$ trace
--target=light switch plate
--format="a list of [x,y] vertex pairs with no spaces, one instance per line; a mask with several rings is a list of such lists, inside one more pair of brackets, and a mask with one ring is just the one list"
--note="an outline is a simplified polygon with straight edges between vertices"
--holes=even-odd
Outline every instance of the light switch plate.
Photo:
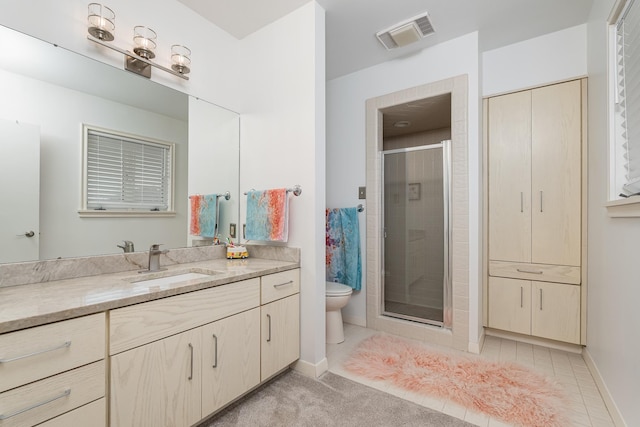
[[236,224],[234,223],[230,223],[230,228],[229,233],[231,238],[235,238],[236,236]]
[[360,186],[358,190],[358,198],[361,199],[366,199],[366,187],[364,186]]

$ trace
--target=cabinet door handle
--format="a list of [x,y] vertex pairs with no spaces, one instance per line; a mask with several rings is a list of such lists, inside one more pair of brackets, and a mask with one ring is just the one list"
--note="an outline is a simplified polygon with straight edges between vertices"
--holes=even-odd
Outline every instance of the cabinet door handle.
[[517,268],[517,271],[522,273],[535,274],[543,274],[543,271],[541,270],[536,270],[534,271]]
[[58,395],[41,402],[32,405],[26,408],[18,410],[14,412],[6,414],[0,414],[0,421],[5,420],[26,412],[47,404],[70,395],[72,389],[68,388]]
[[540,194],[540,212],[543,212],[543,192],[541,189]]
[[268,337],[266,341],[269,342],[271,341],[271,318],[270,314],[267,314],[268,324]]
[[212,336],[214,340],[214,363],[212,366],[213,368],[217,368],[218,362],[218,339],[216,335],[214,333]]
[[188,345],[190,350],[190,360],[191,358],[190,367],[190,373],[188,379],[188,380],[192,380],[193,376],[193,367],[194,359],[193,361],[194,351],[193,346],[190,342]]
[[520,194],[521,198],[520,196],[521,208],[521,213],[523,212],[524,196],[522,191]]
[[540,296],[540,309],[542,312],[543,308],[543,290],[541,289],[539,290]]
[[276,288],[277,288],[291,284],[292,284],[295,282],[292,280],[289,281],[284,283],[278,284],[274,284],[273,287]]
[[520,300],[520,305],[522,309],[523,307],[523,288],[521,285]]
[[64,348],[70,347],[72,341],[67,341],[62,344],[51,348],[50,348],[23,355],[11,358],[0,359],[0,364],[14,361],[34,356],[53,351]]

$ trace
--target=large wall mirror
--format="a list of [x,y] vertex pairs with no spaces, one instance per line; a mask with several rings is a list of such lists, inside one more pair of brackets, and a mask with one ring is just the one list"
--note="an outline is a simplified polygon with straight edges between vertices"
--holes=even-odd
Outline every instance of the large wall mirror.
[[[189,196],[191,192],[230,194],[230,200],[221,196],[218,220],[221,239],[227,238],[230,224],[237,224],[239,216],[239,117],[236,113],[122,70],[58,47],[0,25],[0,151],[0,259],[0,263],[121,253],[124,240],[132,241],[136,251],[145,251],[155,242],[168,249],[189,246],[199,239],[189,236]],[[78,212],[81,206],[82,182],[82,124],[124,132],[175,144],[174,215],[151,217],[82,217]]]

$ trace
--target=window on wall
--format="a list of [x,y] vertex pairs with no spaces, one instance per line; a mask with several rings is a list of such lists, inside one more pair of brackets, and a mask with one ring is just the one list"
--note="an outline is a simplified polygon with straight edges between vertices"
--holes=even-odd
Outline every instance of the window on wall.
[[173,168],[174,144],[167,143],[89,126],[84,126],[84,152],[83,207],[80,213],[87,215],[98,215],[155,214],[173,211],[172,197],[173,181]]
[[614,95],[613,99],[612,130],[611,138],[613,142],[611,167],[614,174],[612,181],[611,198],[628,198],[636,195],[640,201],[640,0],[620,0],[615,7],[610,20],[611,28],[610,32],[611,40],[612,79],[611,84]]

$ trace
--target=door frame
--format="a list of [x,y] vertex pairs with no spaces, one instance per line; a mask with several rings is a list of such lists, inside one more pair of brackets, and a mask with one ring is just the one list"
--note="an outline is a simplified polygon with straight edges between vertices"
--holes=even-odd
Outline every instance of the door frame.
[[[468,75],[462,75],[372,98],[366,101],[366,158],[367,206],[366,218],[367,228],[366,263],[369,272],[374,274],[367,274],[367,327],[378,330],[454,348],[464,351],[469,351],[469,187],[468,154]],[[451,93],[451,166],[452,186],[451,199],[452,237],[451,251],[452,291],[451,330],[383,316],[380,307],[382,272],[382,223],[381,152],[383,148],[383,110],[390,107],[422,99],[443,95]]]

